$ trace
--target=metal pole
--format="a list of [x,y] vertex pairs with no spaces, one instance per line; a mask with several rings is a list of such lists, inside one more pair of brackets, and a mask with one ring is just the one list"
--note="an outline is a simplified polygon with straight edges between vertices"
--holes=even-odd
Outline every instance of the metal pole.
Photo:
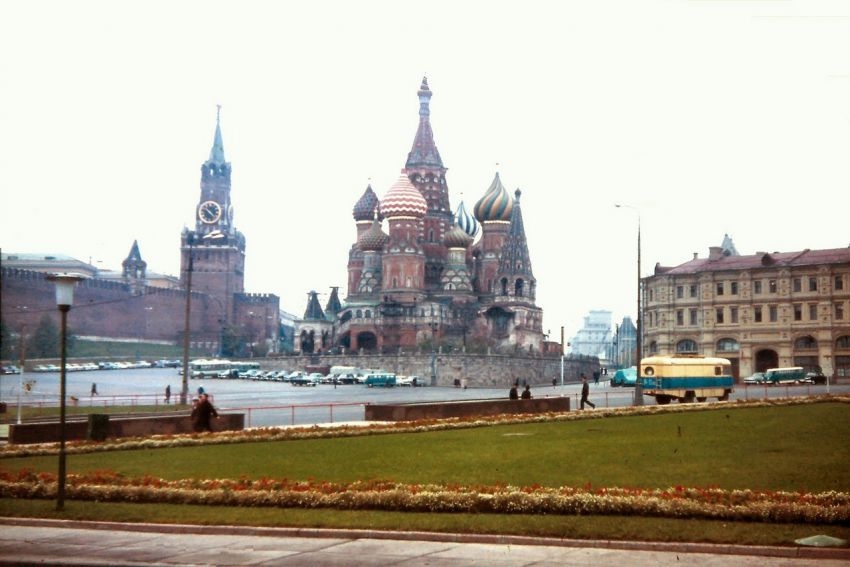
[[640,213],[638,210],[637,243],[637,309],[636,332],[636,377],[634,405],[639,406],[643,406],[643,392],[641,370],[642,348],[642,326],[641,261],[641,238]]
[[560,382],[562,387],[564,384],[564,328],[565,327],[561,326],[560,333]]
[[67,314],[70,309],[70,305],[59,304],[59,308],[61,315],[61,331],[60,346],[61,350],[60,375],[60,439],[58,473],[57,497],[56,510],[61,511],[64,509],[66,472],[66,372],[67,350],[66,344],[67,320]]
[[188,386],[189,364],[190,330],[191,297],[191,293],[193,266],[193,234],[187,235],[187,241],[189,248],[189,255],[187,267],[186,294],[183,352],[183,367],[182,382],[180,398],[180,403],[185,406],[188,402]]
[[19,386],[17,398],[17,424],[22,424],[21,409],[21,396],[24,385],[25,361],[25,357],[26,341],[25,337],[26,325],[22,325],[20,336],[20,363]]

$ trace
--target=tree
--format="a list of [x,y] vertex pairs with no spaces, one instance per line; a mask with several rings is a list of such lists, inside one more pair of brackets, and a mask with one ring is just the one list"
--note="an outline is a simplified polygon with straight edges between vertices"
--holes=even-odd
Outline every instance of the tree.
[[44,314],[30,339],[27,350],[31,358],[54,358],[59,356],[59,347],[60,339],[58,326],[49,314]]
[[13,346],[11,343],[11,334],[3,321],[0,321],[0,359],[7,360],[12,360],[14,357],[14,351]]

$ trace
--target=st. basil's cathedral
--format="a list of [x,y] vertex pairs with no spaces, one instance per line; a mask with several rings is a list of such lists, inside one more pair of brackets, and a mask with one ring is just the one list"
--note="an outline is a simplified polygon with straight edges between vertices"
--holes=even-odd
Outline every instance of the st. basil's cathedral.
[[303,352],[318,351],[333,347],[366,352],[392,352],[423,347],[481,352],[539,351],[543,344],[542,309],[535,304],[536,290],[521,211],[519,188],[512,197],[497,174],[470,214],[462,201],[452,214],[445,168],[435,142],[430,120],[431,91],[425,77],[418,92],[419,104],[419,124],[409,155],[398,179],[380,199],[370,184],[352,209],[357,235],[349,253],[347,299],[342,305],[334,288],[324,312],[312,291],[304,318],[297,323],[295,348]]

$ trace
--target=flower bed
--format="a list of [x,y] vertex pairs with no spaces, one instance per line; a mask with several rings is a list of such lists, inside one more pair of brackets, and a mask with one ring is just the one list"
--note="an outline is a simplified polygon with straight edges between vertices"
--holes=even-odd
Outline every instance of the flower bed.
[[[850,521],[850,494],[839,492],[810,493],[674,487],[666,489],[647,489],[574,487],[462,486],[435,484],[404,484],[387,481],[336,483],[317,481],[292,481],[285,479],[189,479],[170,481],[149,476],[130,478],[108,471],[101,471],[86,475],[67,475],[66,498],[104,502],[127,502],[255,507],[324,508],[417,512],[582,515],[633,515],[676,518],[697,518],[732,521],[838,524]],[[0,472],[0,497],[53,499],[56,495],[57,485],[55,474],[23,471],[16,475]]]

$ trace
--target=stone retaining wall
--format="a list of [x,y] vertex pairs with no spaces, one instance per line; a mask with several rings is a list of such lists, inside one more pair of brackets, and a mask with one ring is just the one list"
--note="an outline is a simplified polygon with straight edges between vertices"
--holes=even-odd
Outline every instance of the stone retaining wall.
[[[189,414],[180,415],[135,417],[117,417],[98,420],[101,424],[94,427],[93,435],[89,434],[91,418],[87,421],[74,420],[66,422],[66,441],[83,440],[90,438],[99,438],[140,437],[163,434],[172,434],[191,433],[193,430]],[[9,429],[9,443],[24,444],[54,442],[60,441],[60,424],[57,422],[10,424]],[[220,413],[218,419],[212,419],[212,431],[244,430],[245,415],[241,413]],[[98,431],[99,427],[106,431]]]
[[557,396],[519,400],[499,399],[451,401],[402,404],[370,404],[365,407],[365,420],[370,421],[405,421],[427,419],[457,418],[509,414],[528,414],[554,412],[564,412],[570,410],[570,398],[566,396]]

